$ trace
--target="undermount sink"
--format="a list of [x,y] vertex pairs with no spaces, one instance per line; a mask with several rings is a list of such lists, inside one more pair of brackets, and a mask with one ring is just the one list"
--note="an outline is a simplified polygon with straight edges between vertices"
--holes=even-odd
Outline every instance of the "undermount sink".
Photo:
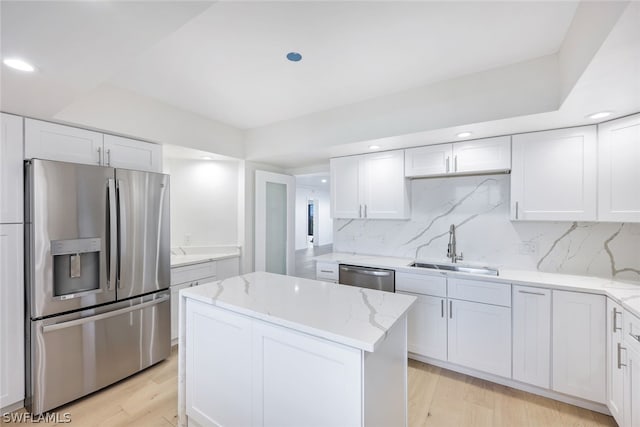
[[497,269],[490,268],[486,267],[479,267],[460,265],[444,264],[426,263],[422,263],[416,262],[409,265],[413,267],[431,269],[437,270],[458,272],[487,275],[498,276],[499,273]]

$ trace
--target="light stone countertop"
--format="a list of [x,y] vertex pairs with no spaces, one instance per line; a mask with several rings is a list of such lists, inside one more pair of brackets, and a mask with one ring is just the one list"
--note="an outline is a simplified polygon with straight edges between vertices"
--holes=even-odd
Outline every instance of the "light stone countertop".
[[[640,317],[640,282],[621,281],[604,278],[522,270],[501,269],[498,277],[494,276],[455,272],[446,272],[409,266],[415,261],[411,259],[344,253],[335,252],[313,258],[317,261],[324,262],[343,263],[369,267],[393,269],[398,272],[431,275],[442,275],[452,277],[471,278],[478,280],[497,282],[545,288],[599,294],[604,295],[616,301],[635,316]],[[479,264],[461,262],[460,265],[471,265],[480,266]]]
[[206,283],[196,287],[187,288],[180,291],[180,297],[196,300],[251,317],[369,352],[373,352],[394,324],[405,315],[416,299],[415,297],[294,277],[262,272],[256,272],[219,281]]
[[219,260],[230,258],[239,257],[241,254],[239,247],[178,247],[171,250],[171,258],[170,262],[172,268]]

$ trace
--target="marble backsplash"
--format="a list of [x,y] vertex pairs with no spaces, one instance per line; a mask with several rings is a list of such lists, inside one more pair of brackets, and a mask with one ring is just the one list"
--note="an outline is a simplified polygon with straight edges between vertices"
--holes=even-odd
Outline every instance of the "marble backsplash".
[[449,226],[454,223],[457,228],[457,248],[464,253],[464,262],[477,263],[501,268],[535,270],[612,278],[621,280],[640,281],[640,223],[543,222],[513,222],[509,221],[510,175],[491,175],[449,178],[420,179],[411,181],[412,215],[411,220],[334,220],[334,251],[413,258],[419,260],[446,260]]

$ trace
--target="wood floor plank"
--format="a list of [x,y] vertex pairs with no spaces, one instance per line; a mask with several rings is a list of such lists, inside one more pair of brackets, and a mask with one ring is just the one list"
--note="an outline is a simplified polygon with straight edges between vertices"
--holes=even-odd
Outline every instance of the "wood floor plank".
[[[466,427],[470,426],[487,427],[616,427],[612,417],[447,370],[409,359],[408,374],[408,418],[410,427]],[[159,427],[177,426],[177,353],[174,348],[168,359],[132,377],[55,410],[59,414],[69,412],[73,420],[70,424],[59,424],[55,426],[100,427],[122,427],[126,426]],[[35,425],[30,423],[11,423],[6,426]],[[37,423],[41,426],[52,427],[55,423]]]

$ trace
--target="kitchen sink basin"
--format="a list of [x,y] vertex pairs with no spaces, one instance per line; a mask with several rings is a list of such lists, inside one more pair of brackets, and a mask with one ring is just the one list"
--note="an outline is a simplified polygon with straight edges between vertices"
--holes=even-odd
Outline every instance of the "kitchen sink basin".
[[445,271],[449,271],[467,273],[489,275],[494,276],[498,276],[499,273],[497,269],[490,268],[486,267],[479,267],[460,265],[446,264],[424,263],[415,262],[409,266],[413,267],[431,269]]

